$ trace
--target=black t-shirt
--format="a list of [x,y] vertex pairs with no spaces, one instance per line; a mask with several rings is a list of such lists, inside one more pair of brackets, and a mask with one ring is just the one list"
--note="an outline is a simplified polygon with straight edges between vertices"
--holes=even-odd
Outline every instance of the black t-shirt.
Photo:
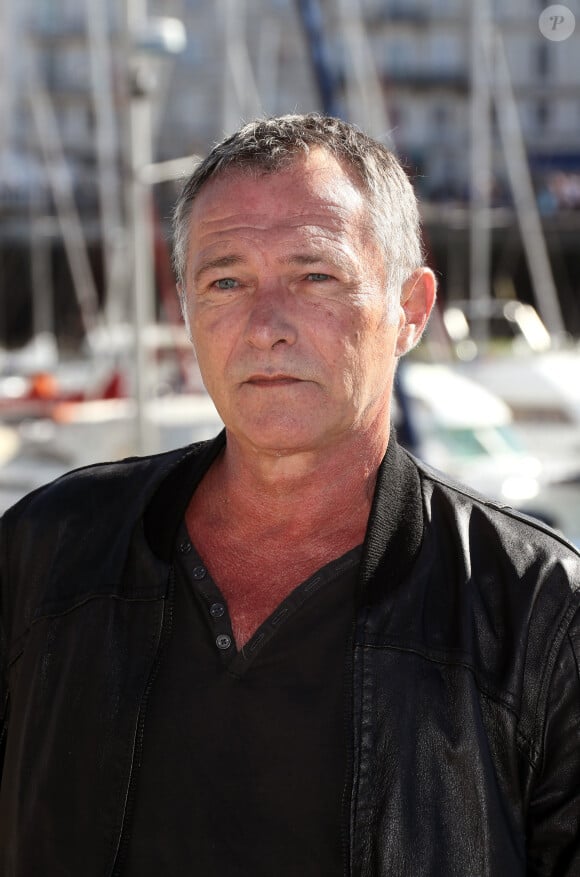
[[346,728],[350,726],[349,706],[345,694],[345,657],[353,623],[355,586],[362,549],[356,548],[329,564],[293,591],[261,626],[240,652],[236,650],[227,605],[190,541],[184,524],[180,530],[175,553],[174,601],[170,635],[165,645],[145,716],[142,761],[137,773],[135,803],[124,876],[192,875],[207,877],[335,877],[343,872],[341,825],[347,754]]

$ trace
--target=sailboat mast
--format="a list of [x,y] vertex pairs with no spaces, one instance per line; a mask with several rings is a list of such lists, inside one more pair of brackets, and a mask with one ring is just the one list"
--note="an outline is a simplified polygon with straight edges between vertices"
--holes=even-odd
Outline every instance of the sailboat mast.
[[[514,199],[515,207],[538,310],[550,334],[556,339],[562,339],[565,334],[565,327],[534,190],[524,141],[522,134],[503,38],[497,27],[493,30],[493,44],[486,53],[488,70],[495,69],[494,88],[498,125]],[[481,0],[487,4],[489,0]]]
[[132,290],[134,349],[134,377],[136,408],[136,441],[138,452],[143,454],[156,450],[156,438],[152,423],[145,413],[153,380],[153,365],[147,350],[145,339],[146,327],[152,323],[154,314],[154,279],[152,214],[150,184],[144,179],[143,170],[152,164],[152,119],[151,106],[144,70],[140,65],[145,63],[142,58],[138,58],[135,51],[136,36],[145,29],[147,21],[147,0],[125,0],[127,56],[129,65],[129,124],[128,149],[131,172],[127,185],[127,209],[132,247]]
[[344,54],[348,116],[349,120],[357,124],[370,135],[383,142],[388,141],[390,126],[386,110],[382,87],[376,64],[363,19],[363,14],[360,0],[339,0],[337,7],[340,31],[344,48]]
[[490,85],[484,51],[490,40],[489,10],[486,3],[472,2],[470,21],[471,75],[470,126],[470,299],[479,318],[474,322],[474,334],[477,342],[485,343],[489,335],[489,303],[491,299],[491,257],[492,237],[490,203],[493,176],[492,163],[492,146]]
[[105,310],[108,323],[112,325],[126,317],[123,296],[124,290],[119,282],[119,257],[123,258],[123,236],[124,224],[121,207],[119,174],[117,165],[118,151],[118,140],[113,97],[112,59],[109,36],[109,18],[107,4],[99,0],[87,0],[86,13],[92,96],[95,114],[95,137],[98,173],[99,202],[105,288]]
[[39,76],[34,58],[29,66],[28,95],[39,143],[44,159],[48,178],[53,194],[57,216],[70,268],[83,327],[89,338],[90,332],[100,321],[98,294],[90,262],[81,219],[75,201],[71,173],[66,160],[55,113],[50,96]]
[[223,72],[223,131],[230,134],[238,128],[241,119],[255,118],[261,114],[262,104],[251,62],[245,37],[247,10],[245,0],[223,0],[215,7],[222,18],[223,35],[226,61]]

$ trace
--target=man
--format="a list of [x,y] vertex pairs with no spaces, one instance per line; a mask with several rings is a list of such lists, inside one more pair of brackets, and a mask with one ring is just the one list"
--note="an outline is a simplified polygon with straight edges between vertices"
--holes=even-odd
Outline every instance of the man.
[[451,484],[401,451],[389,426],[395,362],[418,341],[435,299],[434,274],[422,265],[416,202],[403,171],[389,151],[341,121],[313,116],[290,116],[252,123],[216,147],[187,182],[176,209],[175,255],[182,305],[203,378],[227,428],[216,440],[160,456],[82,469],[26,498],[5,515],[2,550],[5,711],[5,761],[0,794],[1,873],[7,877],[39,875],[256,875],[306,877],[333,875],[495,875],[580,875],[580,727],[578,554],[564,541],[541,526]]

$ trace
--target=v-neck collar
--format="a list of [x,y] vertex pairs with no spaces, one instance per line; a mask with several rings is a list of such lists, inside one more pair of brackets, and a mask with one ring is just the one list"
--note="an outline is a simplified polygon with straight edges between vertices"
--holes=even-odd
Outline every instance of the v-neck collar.
[[201,603],[202,610],[224,667],[234,676],[240,677],[246,673],[254,660],[264,648],[310,599],[325,588],[350,573],[356,578],[356,568],[360,563],[362,552],[362,544],[327,563],[295,588],[278,605],[273,611],[259,626],[251,637],[240,649],[236,648],[227,602],[196,549],[183,522],[178,531],[176,546],[177,563],[181,568],[180,573],[185,579],[196,600]]

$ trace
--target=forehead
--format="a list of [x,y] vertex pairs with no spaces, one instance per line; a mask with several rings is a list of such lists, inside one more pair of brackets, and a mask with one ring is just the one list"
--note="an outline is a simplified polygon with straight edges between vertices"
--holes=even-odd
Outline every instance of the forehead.
[[197,231],[233,216],[259,222],[262,215],[269,224],[276,220],[283,221],[291,217],[324,217],[338,220],[359,217],[367,212],[367,198],[354,171],[348,168],[324,149],[317,148],[304,155],[299,155],[277,170],[271,171],[254,168],[243,169],[230,168],[211,179],[202,187],[192,206],[190,217],[192,226],[197,226]]

